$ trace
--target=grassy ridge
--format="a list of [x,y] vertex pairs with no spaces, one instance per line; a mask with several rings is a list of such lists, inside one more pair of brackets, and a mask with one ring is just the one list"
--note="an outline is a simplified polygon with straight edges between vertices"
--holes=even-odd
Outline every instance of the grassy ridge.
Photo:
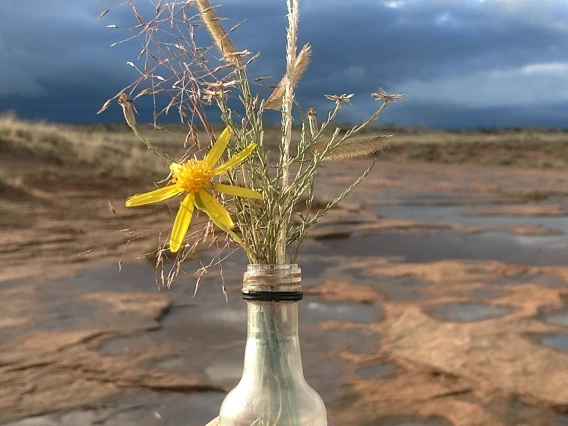
[[494,129],[494,130],[459,132],[430,132],[422,134],[410,135],[403,134],[394,138],[390,147],[380,159],[398,161],[417,161],[453,164],[472,163],[501,166],[511,166],[535,168],[565,168],[568,164],[568,133],[557,129]]
[[[20,175],[28,173],[39,174],[46,173],[67,175],[76,173],[90,175],[154,179],[164,178],[168,171],[167,162],[150,151],[135,137],[127,126],[122,124],[102,125],[66,125],[24,121],[9,115],[0,116],[0,180],[18,181]],[[412,161],[446,163],[473,163],[506,166],[561,168],[568,165],[568,133],[557,129],[512,129],[480,130],[464,132],[450,132],[413,128],[382,127],[366,131],[362,138],[384,133],[394,133],[387,150],[380,156],[380,160],[397,161]],[[186,137],[186,128],[180,125],[169,125],[163,130],[156,130],[149,126],[141,126],[141,132],[160,148],[178,158],[187,152],[183,145]],[[265,140],[266,146],[277,146],[280,136],[279,125],[266,127]],[[294,131],[299,137],[299,128]]]
[[[35,164],[35,173],[45,172],[66,174],[81,169],[87,174],[131,177],[147,175],[154,176],[163,173],[167,168],[167,163],[148,150],[141,144],[127,127],[122,125],[110,126],[106,129],[101,126],[75,126],[23,121],[10,116],[0,116],[0,171],[17,172],[28,165]],[[179,152],[183,148],[179,142],[179,136],[162,132],[156,144],[161,147]]]

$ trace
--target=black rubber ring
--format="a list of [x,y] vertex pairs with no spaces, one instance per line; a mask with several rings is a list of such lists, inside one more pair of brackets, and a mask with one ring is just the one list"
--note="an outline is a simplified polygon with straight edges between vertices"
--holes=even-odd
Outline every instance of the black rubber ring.
[[245,300],[272,301],[298,301],[303,299],[303,291],[285,292],[256,291],[250,291],[248,292],[242,292],[242,298]]

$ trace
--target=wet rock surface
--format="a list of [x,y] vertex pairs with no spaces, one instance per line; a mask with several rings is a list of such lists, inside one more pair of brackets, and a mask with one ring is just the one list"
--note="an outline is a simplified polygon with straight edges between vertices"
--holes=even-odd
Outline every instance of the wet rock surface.
[[[557,190],[568,187],[568,173],[462,166],[382,164],[378,171],[315,229],[299,262],[302,268],[306,295],[300,306],[301,338],[305,377],[323,395],[331,415],[340,426],[514,426],[568,426],[568,233],[567,201]],[[157,290],[151,267],[126,255],[121,273],[115,264],[123,248],[78,259],[74,254],[87,249],[82,242],[97,238],[124,224],[84,209],[64,214],[69,230],[61,240],[61,226],[49,229],[47,218],[34,235],[48,236],[35,251],[36,258],[24,258],[22,250],[34,229],[12,234],[0,251],[1,260],[15,266],[2,273],[0,304],[0,424],[13,426],[166,425],[202,426],[215,417],[224,395],[241,377],[247,307],[238,294],[246,262],[242,255],[234,255],[224,265],[223,275],[229,298],[225,304],[219,271],[213,269],[203,279],[195,299],[192,273],[181,275],[170,290]],[[162,211],[150,220],[147,215],[125,216],[131,226],[146,227],[149,235],[168,227],[172,213]],[[333,197],[336,185],[348,180],[340,168],[329,168],[320,194],[323,199]],[[555,193],[555,199],[523,204],[508,194],[536,189]],[[199,264],[189,261],[183,268],[191,273]],[[148,240],[131,245],[147,251]]]

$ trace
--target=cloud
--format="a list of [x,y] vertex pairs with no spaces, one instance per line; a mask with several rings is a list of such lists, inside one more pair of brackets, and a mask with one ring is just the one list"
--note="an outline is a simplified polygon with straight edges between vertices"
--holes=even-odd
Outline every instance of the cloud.
[[434,103],[445,103],[458,105],[466,100],[468,107],[514,107],[520,105],[533,106],[556,102],[568,102],[568,62],[564,63],[535,63],[516,68],[487,70],[465,73],[460,76],[455,76],[425,80],[412,80],[400,85],[400,90],[410,94],[417,99],[428,100]]
[[[354,104],[346,109],[341,120],[357,120],[370,113],[376,105],[368,95],[380,86],[391,92],[408,93],[408,99],[389,108],[383,117],[384,121],[446,127],[461,123],[472,126],[525,124],[562,125],[564,118],[558,112],[568,107],[568,35],[568,3],[563,0],[363,0],[302,0],[299,44],[310,42],[313,46],[313,61],[298,90],[298,97],[304,106],[324,111],[331,107],[324,94],[355,93]],[[69,121],[110,120],[121,119],[117,107],[100,117],[94,114],[103,102],[139,76],[127,63],[135,60],[144,40],[138,38],[110,49],[111,44],[134,34],[129,28],[138,24],[128,6],[119,7],[121,0],[19,0],[0,3],[0,110],[17,109],[21,115]],[[285,70],[285,39],[286,7],[284,1],[249,0],[217,0],[223,4],[217,10],[227,28],[243,22],[233,36],[236,47],[262,53],[261,57],[250,66],[251,76],[273,76],[269,83],[276,83]],[[136,0],[136,4],[145,19],[153,14],[154,6],[147,0]],[[100,20],[95,19],[106,7],[113,10]],[[199,41],[207,42],[207,34],[198,32]],[[105,28],[113,23],[118,29]],[[259,87],[262,95],[269,92]]]

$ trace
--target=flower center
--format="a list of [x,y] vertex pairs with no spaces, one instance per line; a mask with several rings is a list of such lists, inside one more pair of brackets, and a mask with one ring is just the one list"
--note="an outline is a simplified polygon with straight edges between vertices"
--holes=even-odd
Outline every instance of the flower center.
[[183,164],[172,164],[170,168],[173,174],[172,183],[178,186],[180,190],[190,193],[195,192],[210,186],[210,182],[213,175],[212,170],[205,160],[196,160],[192,159]]

